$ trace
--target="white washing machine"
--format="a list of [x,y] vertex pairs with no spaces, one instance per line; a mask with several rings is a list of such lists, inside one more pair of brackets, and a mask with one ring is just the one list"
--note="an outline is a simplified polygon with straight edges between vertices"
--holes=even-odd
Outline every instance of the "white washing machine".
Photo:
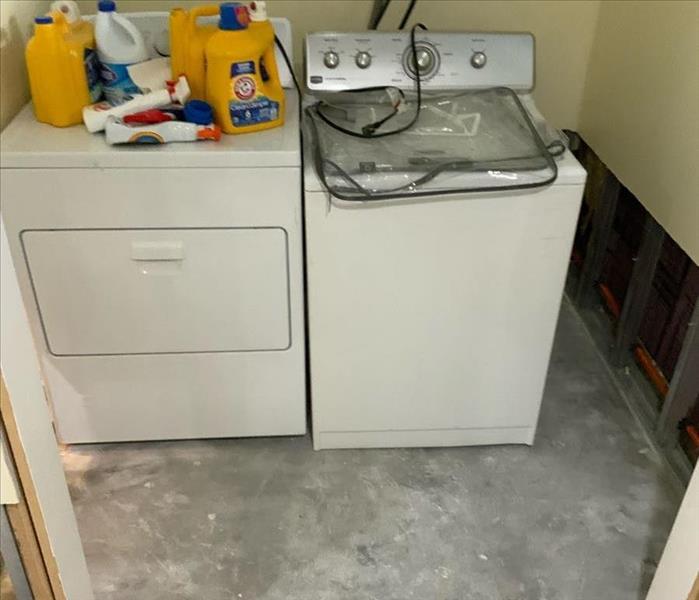
[[[317,33],[306,38],[306,84],[315,97],[304,112],[305,201],[312,420],[315,448],[533,444],[552,344],[586,173],[540,116],[529,95],[534,83],[534,40],[529,34],[434,33],[415,30],[412,43],[410,32]],[[420,76],[421,110],[416,118],[417,72]]]
[[[203,142],[162,146],[109,147],[101,135],[91,135],[81,126],[61,130],[36,122],[28,105],[1,135],[2,216],[37,345],[60,439],[68,443],[301,434],[306,431],[305,357],[299,97],[288,88],[285,126],[251,135],[225,136],[219,143]],[[167,39],[155,31],[167,27],[167,13],[128,15],[138,25],[150,27],[149,39]],[[275,21],[276,30],[289,49],[291,36],[288,21]]]

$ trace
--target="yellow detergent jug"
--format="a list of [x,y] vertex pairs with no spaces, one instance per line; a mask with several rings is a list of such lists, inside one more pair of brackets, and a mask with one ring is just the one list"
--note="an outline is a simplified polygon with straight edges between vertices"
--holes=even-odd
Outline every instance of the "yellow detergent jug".
[[219,28],[214,24],[203,24],[198,22],[199,18],[219,15],[219,5],[208,5],[195,8],[189,11],[179,8],[172,9],[170,16],[170,34],[171,66],[173,80],[183,74],[187,77],[193,98],[202,99],[206,98],[206,65],[205,50],[208,40]]
[[28,42],[25,54],[34,109],[37,120],[59,127],[65,127],[82,123],[82,107],[96,102],[101,98],[102,90],[99,75],[99,65],[95,50],[94,30],[92,24],[81,19],[69,24],[64,14],[59,11],[53,11],[47,15],[35,18],[35,34]]
[[258,22],[249,27],[249,15],[246,6],[236,2],[220,4],[219,29],[209,40],[206,46],[207,75],[207,99],[212,106],[217,122],[225,133],[234,134],[253,132],[283,125],[285,110],[285,96],[280,81],[274,53],[274,33],[271,24]]

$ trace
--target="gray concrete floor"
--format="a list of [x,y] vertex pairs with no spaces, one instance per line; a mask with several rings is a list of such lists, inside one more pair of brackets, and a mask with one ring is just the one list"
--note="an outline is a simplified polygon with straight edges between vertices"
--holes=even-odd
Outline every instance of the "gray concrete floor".
[[574,309],[564,301],[535,447],[487,447],[313,452],[308,437],[106,445],[68,448],[63,456],[97,600],[410,600],[640,600],[644,597],[679,504],[679,492],[671,474],[647,442],[615,387]]

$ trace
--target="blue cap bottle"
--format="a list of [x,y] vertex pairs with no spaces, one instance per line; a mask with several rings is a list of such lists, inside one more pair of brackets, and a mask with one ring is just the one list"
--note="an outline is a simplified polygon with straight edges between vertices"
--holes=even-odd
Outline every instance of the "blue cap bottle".
[[220,15],[219,28],[223,30],[230,30],[230,31],[247,29],[249,21],[249,14],[246,7],[242,4],[238,2],[228,2],[220,4]]

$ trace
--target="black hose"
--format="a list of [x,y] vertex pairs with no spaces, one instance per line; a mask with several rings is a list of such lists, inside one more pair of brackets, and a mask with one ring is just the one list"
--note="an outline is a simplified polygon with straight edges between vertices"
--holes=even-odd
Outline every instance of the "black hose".
[[411,0],[409,5],[400,22],[399,26],[399,30],[403,30],[408,21],[415,6],[418,0]]
[[370,23],[369,30],[373,30],[377,29],[391,1],[392,0],[385,0],[384,4],[381,7],[373,23]]
[[284,47],[279,38],[275,34],[275,43],[279,49],[290,72],[294,84],[296,89],[301,97],[301,89],[296,77],[293,66]]

